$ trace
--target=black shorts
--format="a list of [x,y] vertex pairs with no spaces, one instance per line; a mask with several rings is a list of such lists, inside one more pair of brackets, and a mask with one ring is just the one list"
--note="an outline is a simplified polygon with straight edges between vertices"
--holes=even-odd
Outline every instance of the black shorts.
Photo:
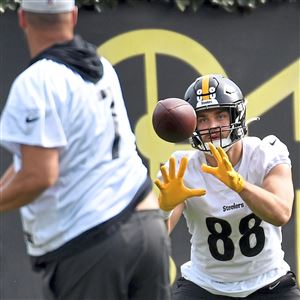
[[49,262],[43,265],[44,292],[46,299],[73,300],[125,300],[129,299],[140,300],[170,300],[169,266],[170,244],[165,225],[158,210],[135,211],[110,237],[96,243],[83,251],[57,261]]
[[235,300],[240,299],[263,300],[300,300],[300,291],[296,284],[296,279],[294,273],[289,272],[274,282],[260,289],[255,292],[244,298],[230,297],[212,294],[192,282],[180,277],[177,281],[174,288],[172,300]]

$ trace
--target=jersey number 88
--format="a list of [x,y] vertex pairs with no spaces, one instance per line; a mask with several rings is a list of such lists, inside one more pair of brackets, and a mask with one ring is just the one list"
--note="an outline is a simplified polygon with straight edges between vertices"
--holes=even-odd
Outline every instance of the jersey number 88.
[[[208,242],[210,251],[212,256],[216,259],[220,261],[227,261],[232,259],[234,255],[234,244],[230,237],[232,230],[230,224],[225,220],[213,217],[206,218],[206,224],[209,231],[211,233],[208,237]],[[260,225],[262,221],[255,214],[251,214],[241,219],[239,226],[239,230],[242,235],[239,241],[240,250],[243,255],[247,257],[252,257],[257,255],[261,252],[264,247],[265,241],[265,236],[263,228]],[[220,239],[223,243],[224,249],[223,253],[220,253],[217,243]],[[250,238],[253,234],[256,238],[256,242],[255,246],[251,245]],[[221,230],[219,233],[216,228],[216,224],[218,224],[221,226]],[[254,219],[254,225],[250,226],[250,221]]]

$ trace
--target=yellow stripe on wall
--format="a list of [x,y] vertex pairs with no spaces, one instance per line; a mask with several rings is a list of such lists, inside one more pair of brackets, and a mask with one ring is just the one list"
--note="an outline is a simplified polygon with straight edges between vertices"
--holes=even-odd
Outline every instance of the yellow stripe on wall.
[[296,258],[297,276],[297,280],[299,288],[300,286],[300,190],[297,190],[296,193],[296,204],[295,202],[296,210],[295,218],[296,228]]

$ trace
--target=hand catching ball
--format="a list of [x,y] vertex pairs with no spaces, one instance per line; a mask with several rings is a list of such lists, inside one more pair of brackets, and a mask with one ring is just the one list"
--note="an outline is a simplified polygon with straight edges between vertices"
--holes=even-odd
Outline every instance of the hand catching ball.
[[169,98],[162,100],[158,101],[153,113],[152,118],[152,122],[154,130],[159,137],[168,142],[176,143],[181,142],[191,137],[193,133],[196,128],[197,123],[197,119],[195,111],[191,105],[186,101],[182,99],[176,98]]

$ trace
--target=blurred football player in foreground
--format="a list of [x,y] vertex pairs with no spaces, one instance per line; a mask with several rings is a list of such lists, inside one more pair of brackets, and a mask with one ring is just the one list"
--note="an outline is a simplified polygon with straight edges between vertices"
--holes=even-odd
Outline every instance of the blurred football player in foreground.
[[169,269],[169,238],[159,210],[157,199],[152,192],[152,183],[147,174],[147,170],[136,151],[135,138],[131,130],[117,74],[111,64],[103,57],[98,56],[95,47],[73,32],[77,19],[77,8],[73,0],[22,0],[18,22],[25,33],[31,56],[30,66],[14,81],[4,110],[1,117],[1,144],[14,154],[14,163],[1,178],[0,212],[20,208],[28,253],[31,258],[34,269],[43,272],[45,299],[77,300],[94,299],[116,300],[137,299],[161,300],[170,298]]

